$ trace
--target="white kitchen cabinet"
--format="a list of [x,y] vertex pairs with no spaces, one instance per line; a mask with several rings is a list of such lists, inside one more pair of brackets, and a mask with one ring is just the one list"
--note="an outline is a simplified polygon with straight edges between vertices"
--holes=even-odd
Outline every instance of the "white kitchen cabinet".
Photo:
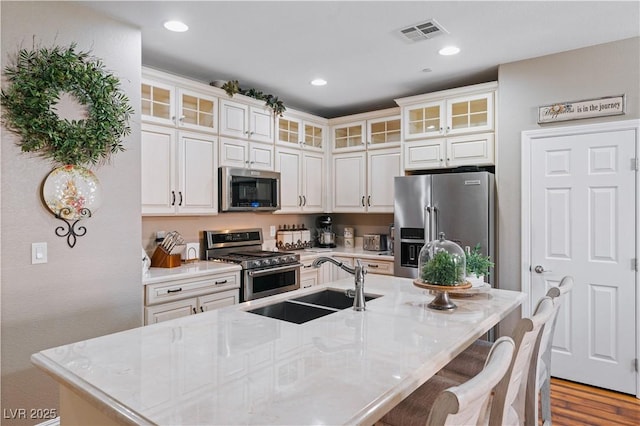
[[145,325],[203,312],[238,303],[239,299],[240,272],[227,272],[200,276],[193,278],[185,278],[145,285],[144,311],[145,315]]
[[212,133],[218,133],[218,99],[208,86],[196,83],[188,82],[178,77],[152,70],[144,69],[141,84],[141,117],[143,122],[164,125],[184,129]]
[[333,212],[383,212],[392,213],[394,205],[393,183],[394,177],[402,175],[401,158],[399,148],[389,148],[385,149],[373,150],[365,152],[356,152],[337,154],[333,155],[332,193],[333,197]]
[[494,110],[494,100],[498,82],[492,82],[422,95],[396,99],[396,103],[402,107],[403,137],[404,141],[436,137],[493,131],[495,123]]
[[227,99],[220,99],[220,134],[226,136],[241,138],[252,141],[273,143],[274,139],[274,120],[272,110],[267,107],[238,102]]
[[320,152],[324,151],[324,139],[326,132],[326,126],[316,122],[297,117],[296,115],[286,113],[282,116],[277,117],[277,123],[276,144],[287,147],[292,147],[296,146],[310,150],[314,150]]
[[177,214],[217,214],[217,168],[216,137],[200,133],[181,131],[165,127],[143,123],[141,131],[141,193],[142,213],[152,215]]
[[403,143],[404,155],[404,170],[415,170],[441,168],[455,167],[467,165],[494,165],[494,133],[482,133],[448,138],[428,139]]
[[299,149],[276,147],[276,171],[281,172],[281,208],[277,213],[306,212],[324,212],[325,187],[324,180],[325,174],[324,153],[310,152]]
[[219,151],[220,165],[234,167],[273,171],[274,169],[274,148],[273,144],[221,137],[219,145]]
[[332,130],[333,142],[332,151],[337,152],[358,151],[375,148],[387,148],[393,146],[399,146],[401,141],[401,117],[398,107],[389,109],[353,115],[330,120]]
[[311,266],[312,260],[305,262],[303,262],[300,273],[300,288],[306,288],[314,286],[320,284],[319,277],[320,270]]

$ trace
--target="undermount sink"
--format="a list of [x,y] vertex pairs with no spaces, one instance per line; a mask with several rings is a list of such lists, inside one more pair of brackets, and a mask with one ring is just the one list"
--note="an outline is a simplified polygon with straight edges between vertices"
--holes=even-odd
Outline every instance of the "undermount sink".
[[[353,306],[354,300],[353,298],[346,295],[344,290],[325,289],[321,291],[292,299],[292,300],[341,310]],[[365,301],[367,301],[380,297],[379,295],[365,294]]]
[[[344,290],[325,289],[320,291],[296,298],[249,310],[247,312],[272,318],[300,324],[310,321],[353,306],[353,298],[346,295]],[[379,295],[369,294],[365,294],[365,302],[381,296]]]

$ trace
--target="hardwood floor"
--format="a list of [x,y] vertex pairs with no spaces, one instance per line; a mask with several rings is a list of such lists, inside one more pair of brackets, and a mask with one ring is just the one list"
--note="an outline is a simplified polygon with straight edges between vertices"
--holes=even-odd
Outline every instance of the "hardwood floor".
[[615,392],[559,379],[551,378],[551,399],[552,421],[554,426],[602,426],[625,425],[636,426],[640,425],[640,400],[630,395]]

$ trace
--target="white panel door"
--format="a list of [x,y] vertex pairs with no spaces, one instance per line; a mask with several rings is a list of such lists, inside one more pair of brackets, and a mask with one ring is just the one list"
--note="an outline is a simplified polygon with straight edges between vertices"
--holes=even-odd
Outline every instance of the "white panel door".
[[404,166],[405,170],[417,170],[443,167],[446,151],[445,145],[446,139],[432,139],[432,140],[409,142],[403,143],[404,149]]
[[324,212],[324,207],[325,190],[324,181],[325,172],[324,169],[324,155],[321,153],[305,153],[303,153],[302,171],[302,196],[303,194],[302,207],[303,211],[308,212]]
[[280,172],[281,176],[281,208],[279,212],[298,212],[301,210],[302,200],[300,184],[301,181],[300,176],[301,151],[294,149],[278,148],[276,151],[276,170]]
[[144,124],[141,130],[141,206],[142,214],[175,214],[176,192],[176,185],[175,142],[176,134],[175,130],[166,127]]
[[551,372],[554,376],[628,393],[636,393],[636,374],[633,363],[636,356],[637,331],[636,326],[636,206],[637,201],[636,172],[632,166],[636,156],[637,132],[633,129],[587,131],[590,126],[584,126],[584,132],[560,130],[547,136],[531,139],[530,160],[523,151],[524,162],[529,161],[530,199],[529,223],[530,253],[530,312],[549,287],[557,284],[564,275],[573,275],[576,284],[560,311],[554,339]]
[[216,153],[216,137],[182,132],[179,135],[179,163],[180,174],[177,207],[179,213],[198,214],[217,214],[217,176]]
[[366,152],[353,152],[355,153],[333,154],[333,171],[332,175],[333,189],[333,212],[366,212]]
[[394,177],[402,175],[400,153],[400,149],[386,149],[382,150],[368,151],[368,194],[366,203],[368,212],[383,212],[392,213],[394,208]]
[[249,144],[247,141],[224,138],[220,138],[220,143],[219,145],[220,153],[219,157],[221,166],[225,166],[245,168],[249,166]]
[[228,136],[247,138],[248,136],[248,107],[249,106],[226,100],[220,100],[220,134]]
[[272,112],[269,108],[264,108],[250,107],[250,113],[249,138],[255,141],[270,142],[274,142],[274,120]]
[[256,143],[250,143],[249,148],[249,167],[253,169],[267,170],[272,171],[274,170],[274,147],[272,144]]

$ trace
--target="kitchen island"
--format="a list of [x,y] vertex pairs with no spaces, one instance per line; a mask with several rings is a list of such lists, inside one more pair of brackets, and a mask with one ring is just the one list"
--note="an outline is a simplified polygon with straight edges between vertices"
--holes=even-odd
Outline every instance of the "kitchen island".
[[344,289],[353,288],[353,279],[347,279],[207,312],[46,350],[33,355],[32,362],[53,377],[60,384],[60,413],[63,424],[159,424],[164,425],[275,424],[372,424],[434,374],[475,339],[481,336],[520,304],[525,298],[524,293],[492,289],[489,293],[456,299],[458,308],[451,312],[435,311],[425,307],[435,296],[413,286],[409,279],[370,274],[365,279],[365,292],[382,296],[367,302],[366,312],[344,309],[299,325],[245,311],[328,288]]

